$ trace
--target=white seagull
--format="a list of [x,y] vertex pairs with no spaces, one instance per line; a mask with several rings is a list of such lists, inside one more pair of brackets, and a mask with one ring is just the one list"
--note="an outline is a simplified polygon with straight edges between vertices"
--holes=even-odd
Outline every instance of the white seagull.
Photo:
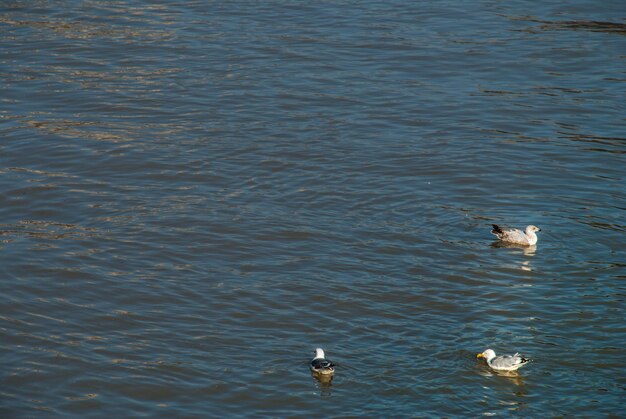
[[316,348],[315,355],[310,364],[310,368],[312,372],[317,374],[324,375],[331,375],[334,373],[335,369],[334,370],[335,365],[329,360],[325,359],[325,354],[322,348]]
[[503,228],[493,223],[491,233],[497,236],[501,241],[528,246],[536,245],[538,239],[535,233],[542,230],[534,225],[528,225],[524,231],[513,228]]
[[477,358],[485,358],[488,366],[495,370],[504,371],[514,371],[530,362],[530,360],[525,358],[521,356],[517,353],[513,355],[504,355],[496,356],[496,353],[491,349],[486,349],[484,352],[477,354]]

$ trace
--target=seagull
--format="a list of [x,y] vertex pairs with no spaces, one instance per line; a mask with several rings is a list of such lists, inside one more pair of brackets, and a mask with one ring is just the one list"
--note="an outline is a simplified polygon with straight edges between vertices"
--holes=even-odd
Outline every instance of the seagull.
[[335,369],[334,370],[335,365],[331,361],[326,359],[324,352],[322,348],[316,348],[315,352],[315,356],[312,360],[310,364],[310,368],[312,372],[317,374],[324,375],[331,375],[334,373]]
[[536,245],[538,239],[535,233],[542,230],[534,225],[528,225],[524,231],[512,228],[510,229],[501,227],[493,223],[491,233],[497,236],[501,241],[528,246]]
[[477,354],[477,358],[485,358],[488,366],[495,370],[504,371],[514,371],[530,362],[530,360],[525,358],[521,356],[517,353],[512,356],[510,355],[504,355],[496,356],[495,352],[491,349],[486,349],[484,352]]

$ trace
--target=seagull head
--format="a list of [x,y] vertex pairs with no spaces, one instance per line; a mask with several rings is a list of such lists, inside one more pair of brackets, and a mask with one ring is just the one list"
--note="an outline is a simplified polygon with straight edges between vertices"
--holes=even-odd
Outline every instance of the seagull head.
[[531,234],[537,232],[542,230],[538,227],[533,225],[528,225],[526,229],[526,234]]
[[487,349],[481,353],[477,354],[477,358],[484,358],[488,361],[496,356],[495,352],[491,349]]
[[325,354],[323,349],[321,348],[316,348],[315,351],[315,355],[314,359],[319,359],[317,358],[323,359],[325,358]]

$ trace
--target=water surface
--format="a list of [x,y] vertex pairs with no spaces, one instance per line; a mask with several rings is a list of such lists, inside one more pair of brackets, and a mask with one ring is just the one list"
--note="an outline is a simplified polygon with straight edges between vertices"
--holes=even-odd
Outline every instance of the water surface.
[[[626,6],[620,1],[525,2],[371,2],[356,3],[230,2],[11,2],[0,5],[0,347],[3,363],[0,385],[0,412],[3,417],[334,417],[617,416],[623,413],[626,385],[624,283],[626,278],[625,97]],[[519,351],[534,360],[516,376],[494,375],[474,358],[488,346],[503,354]],[[489,233],[491,223],[522,227],[532,223],[542,228],[536,248],[499,247]],[[339,366],[331,384],[318,383],[310,376],[307,364],[317,345]]]

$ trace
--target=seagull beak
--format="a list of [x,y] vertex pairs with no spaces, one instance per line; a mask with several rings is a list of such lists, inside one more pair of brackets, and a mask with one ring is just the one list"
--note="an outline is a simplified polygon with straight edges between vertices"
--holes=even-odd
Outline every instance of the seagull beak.
[[481,353],[480,353],[475,356],[478,358],[484,358],[484,355]]

